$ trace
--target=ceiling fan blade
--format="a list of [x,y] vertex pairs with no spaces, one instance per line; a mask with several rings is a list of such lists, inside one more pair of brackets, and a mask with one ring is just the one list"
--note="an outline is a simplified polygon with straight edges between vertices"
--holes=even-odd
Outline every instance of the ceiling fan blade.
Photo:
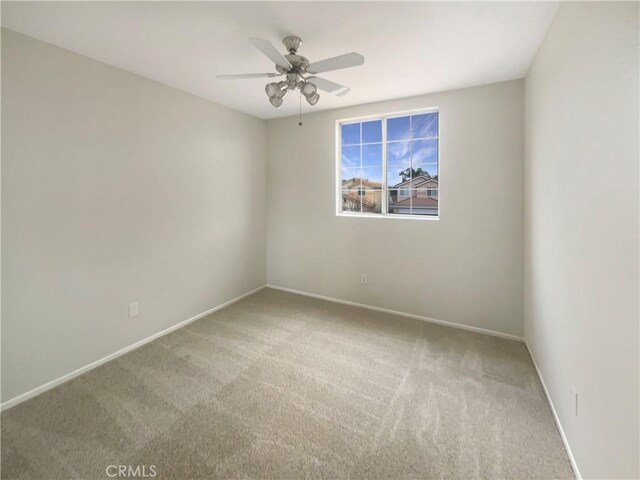
[[276,64],[286,69],[292,68],[292,66],[288,60],[274,47],[272,43],[267,40],[259,38],[252,38],[248,41],[253,45]]
[[336,70],[358,66],[364,64],[364,57],[356,52],[352,52],[346,54],[326,59],[318,62],[314,62],[307,66],[306,71],[313,74]]
[[280,75],[276,73],[254,73],[252,74],[239,74],[221,75],[217,75],[216,78],[221,79],[236,79],[257,78],[270,78],[275,77]]
[[306,80],[312,83],[318,88],[325,91],[333,94],[337,96],[342,96],[346,94],[350,91],[350,88],[340,84],[318,77],[310,77]]

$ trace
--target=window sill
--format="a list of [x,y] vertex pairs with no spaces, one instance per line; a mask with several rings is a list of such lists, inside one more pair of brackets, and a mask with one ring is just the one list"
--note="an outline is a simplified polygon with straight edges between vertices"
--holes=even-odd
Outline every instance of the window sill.
[[362,218],[391,219],[413,220],[426,221],[438,221],[440,216],[418,215],[387,214],[377,214],[355,213],[338,213],[335,215],[339,217]]

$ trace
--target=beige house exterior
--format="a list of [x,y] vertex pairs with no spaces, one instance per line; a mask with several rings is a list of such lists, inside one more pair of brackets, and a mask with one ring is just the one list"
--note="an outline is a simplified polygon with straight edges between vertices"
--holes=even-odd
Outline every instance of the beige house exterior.
[[[411,214],[438,215],[438,179],[425,174],[421,174],[411,179],[389,187],[389,197],[388,214]],[[342,181],[342,211],[381,213],[382,205],[382,184],[355,177]]]
[[[359,211],[373,213],[381,213],[382,203],[382,184],[377,182],[372,182],[367,179],[363,179],[355,177],[350,179],[342,181],[342,193],[343,211]],[[362,211],[360,208],[362,205]]]
[[389,193],[389,200],[388,213],[393,214],[409,214],[438,215],[438,180],[426,174],[421,174],[409,180],[400,183],[390,188]]

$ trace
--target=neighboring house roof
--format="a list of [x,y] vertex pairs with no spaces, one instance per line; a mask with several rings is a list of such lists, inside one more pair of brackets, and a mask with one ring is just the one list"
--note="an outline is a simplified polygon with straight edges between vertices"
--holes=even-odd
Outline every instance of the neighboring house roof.
[[374,189],[380,189],[382,188],[382,184],[381,183],[368,181],[367,179],[362,179],[362,186],[368,187]]
[[413,183],[414,188],[421,187],[423,187],[422,188],[431,186],[432,187],[437,187],[438,183],[437,179],[430,178],[429,180],[424,181],[420,181],[417,183]]
[[389,207],[409,207],[411,204],[414,207],[438,207],[438,202],[437,198],[429,197],[419,197],[415,196],[413,197],[404,199],[400,201],[392,203]]
[[404,181],[393,186],[392,188],[397,188],[412,184],[414,188],[415,187],[419,186],[431,181],[437,184],[437,180],[432,178],[429,174],[421,174],[411,179]]
[[364,187],[374,189],[382,189],[382,184],[377,182],[372,182],[367,179],[363,179],[355,177],[347,180],[343,180],[343,186],[346,185],[353,184],[354,186],[358,186],[362,185]]

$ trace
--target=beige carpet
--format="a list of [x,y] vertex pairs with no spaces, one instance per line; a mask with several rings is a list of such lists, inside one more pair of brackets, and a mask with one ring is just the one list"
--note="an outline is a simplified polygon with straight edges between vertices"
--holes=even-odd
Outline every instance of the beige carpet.
[[222,478],[280,479],[323,478],[379,479],[504,478],[573,478],[572,470],[524,344],[267,289],[113,361],[62,386],[2,413],[2,478],[85,479],[107,478],[108,465],[129,465],[161,479]]

